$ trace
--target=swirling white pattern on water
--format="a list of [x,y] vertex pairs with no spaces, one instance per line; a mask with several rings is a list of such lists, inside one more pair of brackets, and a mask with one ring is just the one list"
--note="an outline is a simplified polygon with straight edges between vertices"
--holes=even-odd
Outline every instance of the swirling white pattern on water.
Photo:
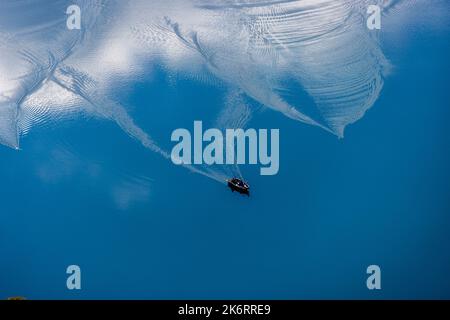
[[[18,149],[21,136],[27,134],[33,126],[47,124],[83,113],[112,120],[130,136],[141,142],[143,146],[169,159],[169,154],[158,146],[148,133],[138,127],[125,108],[110,96],[117,79],[138,80],[146,67],[154,65],[189,75],[197,80],[225,83],[232,93],[217,121],[220,127],[244,127],[251,116],[252,111],[241,96],[244,95],[292,119],[320,127],[340,137],[344,135],[345,127],[361,118],[378,98],[390,65],[383,53],[378,32],[366,28],[367,6],[374,3],[382,6],[386,19],[395,19],[395,12],[426,5],[426,1],[322,0],[279,1],[261,0],[219,0],[125,1],[87,0],[71,1],[59,0],[42,4],[32,1],[2,1],[0,7],[0,143]],[[82,10],[82,30],[67,30],[65,10],[71,4],[78,4]],[[188,167],[222,182],[224,174]],[[313,105],[304,104],[296,98],[300,92],[309,96]]]

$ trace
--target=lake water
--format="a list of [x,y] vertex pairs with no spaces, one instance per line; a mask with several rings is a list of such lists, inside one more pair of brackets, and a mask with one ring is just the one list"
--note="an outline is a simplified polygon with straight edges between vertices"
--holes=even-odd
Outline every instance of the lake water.
[[[171,64],[143,63],[135,75],[108,78],[108,99],[123,107],[127,114],[76,112],[76,116],[50,116],[29,125],[20,138],[20,150],[0,145],[0,298],[24,296],[30,299],[242,299],[330,299],[450,298],[450,192],[450,129],[447,122],[450,118],[450,42],[449,3],[435,0],[428,6],[420,1],[404,4],[399,2],[385,15],[379,37],[380,49],[392,67],[383,77],[384,85],[372,106],[356,123],[347,125],[343,139],[318,127],[297,121],[278,108],[267,108],[262,94],[245,85],[265,75],[252,67],[246,71],[257,76],[240,80],[221,70],[221,60],[211,62],[211,75],[202,79],[203,70],[189,74],[185,69],[169,68]],[[251,112],[251,118],[244,125],[249,128],[280,128],[280,170],[276,176],[260,176],[258,166],[242,165],[240,171],[251,186],[250,198],[233,193],[224,184],[176,165],[147,146],[137,127],[150,134],[162,150],[171,150],[170,135],[175,128],[192,128],[193,120],[203,120],[206,127],[214,127],[222,110],[229,113],[236,104],[244,106],[241,112]],[[284,95],[285,101],[304,106],[303,114],[313,115],[315,81],[308,82],[316,70],[326,75],[327,54],[319,54],[320,69],[312,62],[298,67],[305,75],[298,96]],[[45,85],[31,95],[40,95],[38,106],[78,105],[78,100],[47,102],[62,95]],[[366,267],[372,264],[380,265],[382,273],[382,291],[369,291],[366,286]],[[74,263],[82,269],[82,290],[66,289],[66,268]],[[283,74],[282,84],[294,93],[298,82]],[[236,169],[218,169],[212,175],[221,177]],[[85,98],[90,92],[84,83],[77,93]],[[59,57],[61,63],[77,67],[76,61]],[[24,104],[35,112],[33,97]],[[205,45],[205,52],[213,52],[215,43]],[[63,67],[53,78],[64,79]],[[348,72],[364,72],[364,64]],[[255,84],[264,93],[268,92],[262,83]],[[315,102],[332,99],[324,94]],[[327,119],[331,127],[339,131],[338,125]],[[108,56],[100,55],[99,64],[107,60]],[[102,77],[94,75],[102,89]],[[174,27],[176,17],[168,25]]]

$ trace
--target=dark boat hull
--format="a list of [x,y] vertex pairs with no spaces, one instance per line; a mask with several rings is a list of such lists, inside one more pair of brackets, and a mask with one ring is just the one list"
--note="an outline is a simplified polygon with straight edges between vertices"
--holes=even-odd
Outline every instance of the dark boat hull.
[[228,186],[233,192],[236,191],[242,194],[244,194],[248,196],[250,195],[249,192],[249,191],[247,188],[243,188],[238,186],[234,184],[229,181],[228,182]]

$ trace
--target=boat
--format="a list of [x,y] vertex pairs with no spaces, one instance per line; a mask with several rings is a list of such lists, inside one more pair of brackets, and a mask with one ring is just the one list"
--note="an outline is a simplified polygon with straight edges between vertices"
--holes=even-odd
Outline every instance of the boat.
[[229,188],[233,191],[232,192],[236,191],[242,194],[247,194],[245,195],[249,196],[249,190],[250,188],[248,184],[241,179],[237,178],[234,177],[234,178],[226,180]]

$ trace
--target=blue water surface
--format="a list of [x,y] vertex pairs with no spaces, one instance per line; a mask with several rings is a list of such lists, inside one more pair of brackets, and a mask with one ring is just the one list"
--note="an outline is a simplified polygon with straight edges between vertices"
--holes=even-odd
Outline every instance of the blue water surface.
[[[19,295],[32,299],[286,299],[369,299],[450,298],[450,130],[449,126],[450,40],[448,32],[417,29],[401,43],[387,49],[386,53],[394,67],[378,100],[363,119],[347,128],[343,140],[319,128],[301,124],[270,110],[263,109],[254,115],[249,128],[280,128],[280,172],[274,176],[260,176],[258,166],[245,166],[240,169],[253,188],[250,198],[231,193],[226,186],[177,166],[144,148],[111,122],[90,118],[84,118],[33,129],[21,142],[20,152],[0,146],[0,298]],[[191,128],[195,119],[211,124],[227,94],[226,87],[196,82],[161,70],[147,82],[131,83],[125,92],[117,92],[117,98],[129,108],[136,121],[167,149],[171,148],[170,133],[177,127]],[[369,291],[366,286],[366,267],[372,264],[380,265],[382,274],[382,290]],[[66,267],[72,264],[80,265],[82,272],[82,290],[66,289]],[[249,99],[249,104],[256,108],[261,107]]]

